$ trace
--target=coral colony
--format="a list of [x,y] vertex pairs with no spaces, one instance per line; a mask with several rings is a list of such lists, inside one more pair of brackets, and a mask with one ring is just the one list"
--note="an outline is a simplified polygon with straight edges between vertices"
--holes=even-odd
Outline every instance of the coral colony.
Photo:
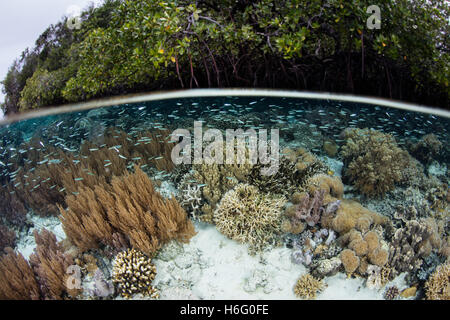
[[[281,98],[227,98],[182,99],[118,106],[17,122],[0,128],[0,299],[293,299],[316,299],[351,298],[396,300],[407,299],[449,299],[449,175],[447,170],[449,157],[448,119],[404,110],[393,110],[377,106]],[[187,305],[185,314],[210,313]]]

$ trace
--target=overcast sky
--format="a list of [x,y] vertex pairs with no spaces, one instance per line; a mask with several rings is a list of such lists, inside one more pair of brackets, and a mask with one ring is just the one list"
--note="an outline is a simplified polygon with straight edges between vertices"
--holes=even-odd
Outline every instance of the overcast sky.
[[[68,14],[73,6],[77,6],[82,9],[86,7],[92,2],[96,4],[102,2],[101,0],[5,0],[0,0],[0,80],[4,79],[9,67],[16,58],[28,47],[33,47],[36,39],[51,24],[57,23],[63,16]],[[0,103],[4,101],[4,96],[0,89]]]

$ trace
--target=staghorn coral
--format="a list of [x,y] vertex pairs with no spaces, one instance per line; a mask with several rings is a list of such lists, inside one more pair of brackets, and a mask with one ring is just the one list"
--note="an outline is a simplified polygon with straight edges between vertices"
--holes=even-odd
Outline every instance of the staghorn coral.
[[14,231],[9,229],[5,226],[4,225],[0,225],[0,255],[4,250],[6,247],[14,248],[16,244],[16,235]]
[[6,254],[0,258],[0,300],[38,300],[40,297],[39,285],[31,267],[22,255],[22,254],[14,252],[14,250],[10,248],[5,248]]
[[294,287],[294,291],[295,295],[303,299],[315,299],[318,292],[322,292],[326,285],[323,281],[315,278],[309,274],[305,274],[299,278],[295,286]]
[[404,171],[413,165],[410,155],[405,151],[398,147],[394,137],[391,135],[374,130],[364,129],[347,129],[343,132],[347,143],[342,147],[341,154],[344,161],[344,177],[348,179],[355,187],[359,191],[368,196],[382,196],[388,191],[393,190],[394,186],[404,180]]
[[308,191],[313,193],[318,190],[322,190],[325,194],[336,198],[341,199],[344,193],[344,186],[340,178],[335,176],[331,176],[327,174],[320,173],[312,176],[308,179],[306,183]]
[[450,300],[450,263],[447,262],[446,264],[439,265],[431,276],[425,284],[426,296],[427,300]]
[[[350,273],[357,271],[361,275],[368,275],[370,279],[368,283],[372,283],[376,280],[378,281],[380,273],[379,270],[387,264],[389,253],[387,249],[387,244],[383,241],[378,233],[372,230],[367,232],[362,232],[352,229],[351,231],[341,236],[338,240],[341,246],[346,247],[343,263],[347,272],[354,270]],[[375,275],[373,271],[377,271]]]
[[279,234],[281,233],[281,209],[287,200],[282,196],[274,196],[263,194],[254,186],[246,184],[239,184],[233,189],[227,192],[223,197],[215,210],[213,219],[219,231],[230,238],[239,242],[250,244],[250,250],[260,250],[266,245],[275,243]]
[[155,299],[159,297],[159,294],[156,289],[151,286],[151,283],[154,279],[156,275],[156,267],[152,264],[150,259],[141,252],[134,249],[129,249],[118,254],[115,258],[113,264],[113,282],[116,286],[119,293],[125,298],[129,298],[134,294],[140,293]]
[[34,235],[37,246],[33,254],[31,255],[29,260],[35,274],[40,287],[41,295],[43,299],[59,300],[67,297],[67,295],[74,297],[81,293],[76,289],[69,289],[66,284],[69,276],[67,272],[67,268],[75,263],[70,255],[64,253],[61,244],[57,242],[55,235],[44,228],[40,234],[35,229]]
[[175,198],[165,199],[155,190],[152,183],[145,173],[139,168],[135,166],[135,173],[113,178],[110,184],[97,185],[93,188],[81,188],[78,195],[72,195],[65,198],[68,205],[67,211],[59,205],[61,213],[60,219],[67,236],[71,241],[83,251],[90,249],[98,248],[101,244],[112,246],[116,245],[124,246],[126,242],[132,247],[140,250],[149,255],[153,253],[165,243],[172,239],[187,242],[195,233],[194,228],[187,215]]
[[327,168],[321,161],[312,154],[303,148],[294,149],[285,148],[282,152],[277,172],[273,175],[269,176],[264,176],[260,174],[262,165],[258,163],[253,167],[249,177],[249,183],[256,186],[261,190],[272,193],[281,194],[287,197],[300,187],[303,188],[310,177],[316,174],[326,172]]

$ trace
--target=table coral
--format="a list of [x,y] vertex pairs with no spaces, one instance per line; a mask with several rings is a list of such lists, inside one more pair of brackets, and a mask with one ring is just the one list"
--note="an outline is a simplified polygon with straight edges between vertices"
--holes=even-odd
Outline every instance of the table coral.
[[287,200],[282,196],[274,196],[262,193],[254,186],[246,184],[239,184],[233,189],[227,192],[221,200],[214,213],[214,221],[219,231],[234,240],[244,243],[250,244],[251,250],[255,249],[258,250],[270,243],[275,243],[277,235],[281,233],[281,210]]
[[141,252],[134,249],[130,249],[120,253],[115,257],[113,269],[113,282],[117,287],[119,293],[125,298],[129,298],[134,294],[140,293],[158,299],[159,295],[156,289],[150,286],[156,275],[156,267],[151,263],[151,259],[146,256]]

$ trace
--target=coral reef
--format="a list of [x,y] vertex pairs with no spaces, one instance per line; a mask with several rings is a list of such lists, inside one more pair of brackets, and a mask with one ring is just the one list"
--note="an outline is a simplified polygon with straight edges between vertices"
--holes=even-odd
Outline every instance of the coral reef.
[[278,171],[273,176],[265,176],[260,174],[262,165],[258,163],[253,167],[249,177],[249,183],[267,192],[276,193],[288,196],[300,188],[306,185],[309,178],[314,175],[319,173],[323,173],[328,171],[327,167],[316,157],[305,149],[304,148],[292,149],[286,148],[282,150]]
[[214,213],[214,221],[219,231],[230,238],[239,242],[250,244],[250,250],[260,250],[268,244],[275,244],[277,241],[277,237],[281,232],[281,210],[287,200],[282,196],[273,196],[261,193],[256,187],[246,184],[239,184],[233,189],[229,191],[223,196]]
[[377,279],[382,266],[387,264],[389,253],[387,249],[387,245],[375,231],[360,232],[353,228],[351,231],[341,236],[337,241],[344,247],[348,247],[341,254],[341,258],[346,272],[351,274],[356,271],[360,274],[363,275],[367,274],[372,277],[369,281]]
[[302,264],[307,266],[320,259],[328,259],[336,256],[338,252],[337,247],[332,243],[336,238],[335,232],[333,230],[321,229],[313,233],[309,230],[304,232],[294,240],[293,244],[292,261],[297,264]]
[[344,163],[344,177],[348,179],[355,187],[359,191],[368,196],[382,196],[388,191],[392,190],[396,184],[404,181],[404,172],[408,167],[413,166],[410,155],[398,146],[393,136],[379,131],[366,129],[346,129],[343,134],[346,142],[341,151]]
[[424,220],[411,220],[407,222],[405,227],[397,229],[391,241],[390,246],[389,264],[393,269],[393,276],[394,276],[402,272],[415,272],[421,267],[423,258],[431,254],[433,247],[438,244],[435,237],[432,226]]
[[429,278],[425,285],[426,293],[426,298],[429,300],[450,300],[450,263],[446,262],[448,263],[438,266],[434,273]]
[[318,292],[321,292],[325,288],[326,284],[321,280],[315,278],[309,274],[305,274],[299,278],[294,288],[295,295],[303,299],[315,299]]
[[165,200],[154,188],[152,183],[145,173],[139,168],[135,166],[135,173],[113,178],[110,184],[97,185],[92,189],[87,187],[79,189],[79,194],[68,196],[66,200],[68,206],[67,210],[60,206],[62,224],[68,239],[83,251],[98,248],[101,244],[122,247],[127,243],[132,247],[140,250],[149,255],[155,252],[163,244],[172,239],[176,239],[180,241],[188,241],[195,233],[194,227],[187,217],[186,213],[174,198]]
[[129,298],[134,294],[140,293],[155,299],[159,297],[159,294],[156,289],[150,286],[156,275],[156,268],[151,262],[151,260],[141,252],[134,249],[130,249],[120,253],[115,257],[113,271],[113,281],[117,288],[118,292],[125,298]]
[[414,157],[424,164],[429,165],[439,155],[443,145],[434,134],[431,133],[423,136],[420,140],[415,143],[410,142],[407,146],[410,153]]
[[218,203],[224,194],[241,182],[246,182],[251,171],[252,165],[247,163],[242,164],[225,164],[221,165],[215,164],[211,164],[193,165],[194,171],[188,174],[184,177],[179,189],[184,193],[191,188],[196,188],[191,184],[195,183],[202,186],[201,190],[202,200],[201,212],[203,213],[202,220],[206,222],[212,222],[212,215]]
[[340,201],[339,207],[335,213],[327,214],[322,215],[321,224],[323,227],[330,228],[341,234],[346,233],[355,228],[361,231],[366,231],[370,228],[379,225],[384,225],[389,219],[386,217],[365,208],[359,203],[352,200],[345,199]]

